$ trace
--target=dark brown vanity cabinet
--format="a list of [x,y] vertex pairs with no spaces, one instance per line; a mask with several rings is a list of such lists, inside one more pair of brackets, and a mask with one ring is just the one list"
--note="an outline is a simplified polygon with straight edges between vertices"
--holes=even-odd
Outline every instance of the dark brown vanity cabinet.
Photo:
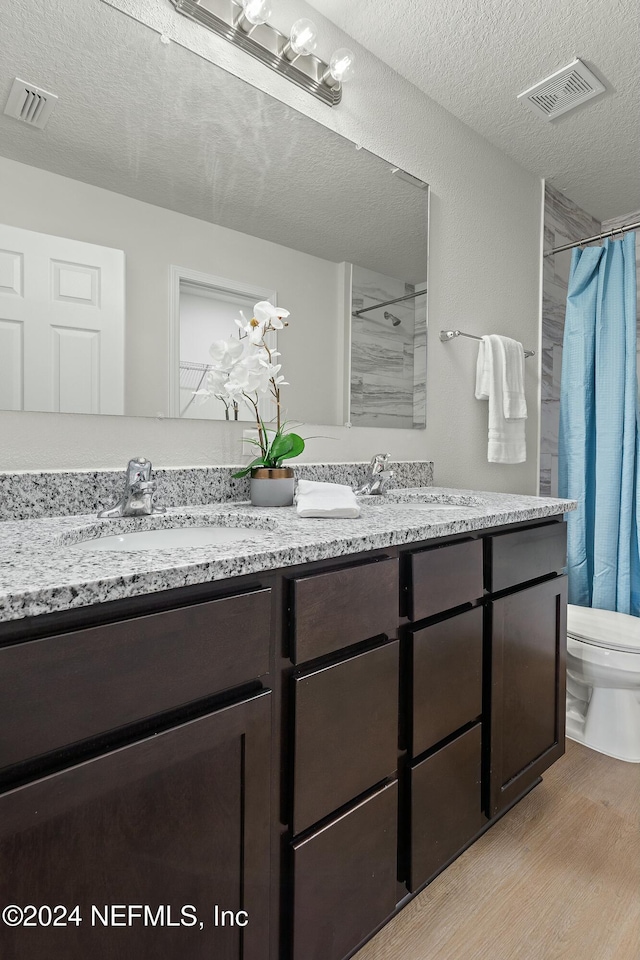
[[79,625],[96,610],[68,615],[65,631],[0,648],[0,857],[0,903],[24,909],[24,922],[14,927],[0,923],[1,960],[111,960],[116,956],[146,960],[206,960],[264,960],[271,920],[272,692],[257,679],[272,671],[272,596],[269,588],[246,588],[235,596],[212,596],[208,587],[196,589],[202,600],[151,613],[158,600],[142,599],[136,617],[126,601],[127,616],[102,625]]
[[[408,634],[410,673],[408,705],[410,714],[406,817],[409,842],[406,858],[407,885],[410,891],[417,891],[471,841],[487,822],[482,801],[483,632],[483,607],[475,607],[411,629]],[[447,603],[452,599],[470,605],[482,586],[482,542],[444,547],[438,552],[446,558],[445,564],[468,561],[467,593],[439,595],[440,603]],[[430,602],[431,606],[439,603],[435,596]]]
[[397,886],[399,642],[395,637],[398,624],[398,559],[383,556],[369,562],[312,574],[292,581],[292,659],[297,665],[291,677],[290,801],[289,805],[291,898],[288,902],[292,960],[342,960],[394,911],[398,897]]
[[518,591],[491,603],[491,672],[489,810],[491,817],[500,812],[537,780],[541,774],[564,753],[565,728],[566,624],[566,577],[561,576]]
[[[269,928],[270,844],[270,692],[265,692],[0,795],[0,901],[5,904],[44,906],[32,926],[0,927],[0,954],[4,960],[112,960],[116,956],[146,960],[210,960],[264,960]],[[216,925],[215,906],[233,913],[224,926]],[[55,927],[46,907],[52,907]]]
[[565,524],[550,520],[376,551],[247,577],[38,618],[31,627],[0,626],[0,891],[3,904],[61,907],[46,926],[0,926],[1,960],[106,960],[116,956],[146,960],[343,960],[528,790],[564,751],[564,686],[566,621]]

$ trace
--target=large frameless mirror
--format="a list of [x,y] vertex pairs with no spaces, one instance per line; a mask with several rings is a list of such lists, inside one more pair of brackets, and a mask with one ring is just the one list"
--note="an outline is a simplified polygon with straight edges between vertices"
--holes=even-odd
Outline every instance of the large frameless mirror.
[[75,0],[58,0],[56,36],[23,5],[7,4],[0,14],[0,84],[8,96],[16,77],[59,95],[44,129],[0,112],[0,409],[236,420],[253,420],[250,411],[201,392],[212,362],[208,347],[215,340],[243,336],[236,321],[264,299],[290,310],[289,325],[272,336],[286,376],[285,409],[299,421],[368,426],[425,427],[428,186],[178,44],[161,42],[158,33],[99,0],[92,0],[80,16]]

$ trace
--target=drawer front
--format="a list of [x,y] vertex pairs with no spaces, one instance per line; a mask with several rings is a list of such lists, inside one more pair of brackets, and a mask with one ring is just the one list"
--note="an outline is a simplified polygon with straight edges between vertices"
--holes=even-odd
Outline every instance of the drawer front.
[[476,608],[413,633],[413,676],[412,680],[413,702],[412,752],[414,757],[427,750],[459,729],[479,717],[482,711],[482,656],[483,612],[481,608]]
[[296,835],[394,773],[397,767],[398,727],[398,640],[294,680],[295,725],[292,829]]
[[482,811],[481,786],[481,724],[477,725],[417,765],[410,771],[411,821],[410,876],[410,891],[415,892],[469,842],[487,821]]
[[410,596],[409,615],[412,620],[420,620],[481,598],[483,594],[483,548],[481,540],[473,540],[420,551],[412,554],[410,568]]
[[0,650],[0,769],[257,678],[269,671],[271,590],[265,589],[13,646]]
[[566,564],[566,522],[557,522],[538,527],[526,528],[510,533],[500,534],[491,538],[492,559],[491,564],[491,592],[497,592],[518,584],[561,571]]
[[397,885],[397,782],[393,782],[307,839],[293,846],[293,960],[342,960],[395,910]]
[[292,585],[294,604],[293,639],[293,662],[299,663],[330,653],[353,644],[381,635],[394,636],[398,621],[398,560],[387,558],[378,561],[301,578],[294,580]]

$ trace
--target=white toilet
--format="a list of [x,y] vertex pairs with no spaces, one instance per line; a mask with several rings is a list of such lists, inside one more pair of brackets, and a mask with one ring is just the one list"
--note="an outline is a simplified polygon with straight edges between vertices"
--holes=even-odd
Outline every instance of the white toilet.
[[567,627],[567,737],[611,757],[631,762],[640,762],[640,618],[612,611],[569,605]]

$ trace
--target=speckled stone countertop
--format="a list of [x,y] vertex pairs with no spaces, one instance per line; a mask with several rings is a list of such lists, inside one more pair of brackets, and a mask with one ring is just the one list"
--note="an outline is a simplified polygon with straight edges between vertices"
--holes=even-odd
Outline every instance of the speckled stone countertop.
[[[494,493],[423,487],[393,492],[390,497],[365,499],[359,519],[300,519],[293,508],[256,508],[242,501],[170,509],[166,514],[145,518],[118,520],[97,520],[95,515],[65,516],[0,522],[0,621],[7,621],[267,570],[401,544],[557,515],[575,509],[575,501]],[[140,529],[205,525],[241,526],[246,529],[246,539],[222,545],[118,552],[73,549],[75,542]]]

